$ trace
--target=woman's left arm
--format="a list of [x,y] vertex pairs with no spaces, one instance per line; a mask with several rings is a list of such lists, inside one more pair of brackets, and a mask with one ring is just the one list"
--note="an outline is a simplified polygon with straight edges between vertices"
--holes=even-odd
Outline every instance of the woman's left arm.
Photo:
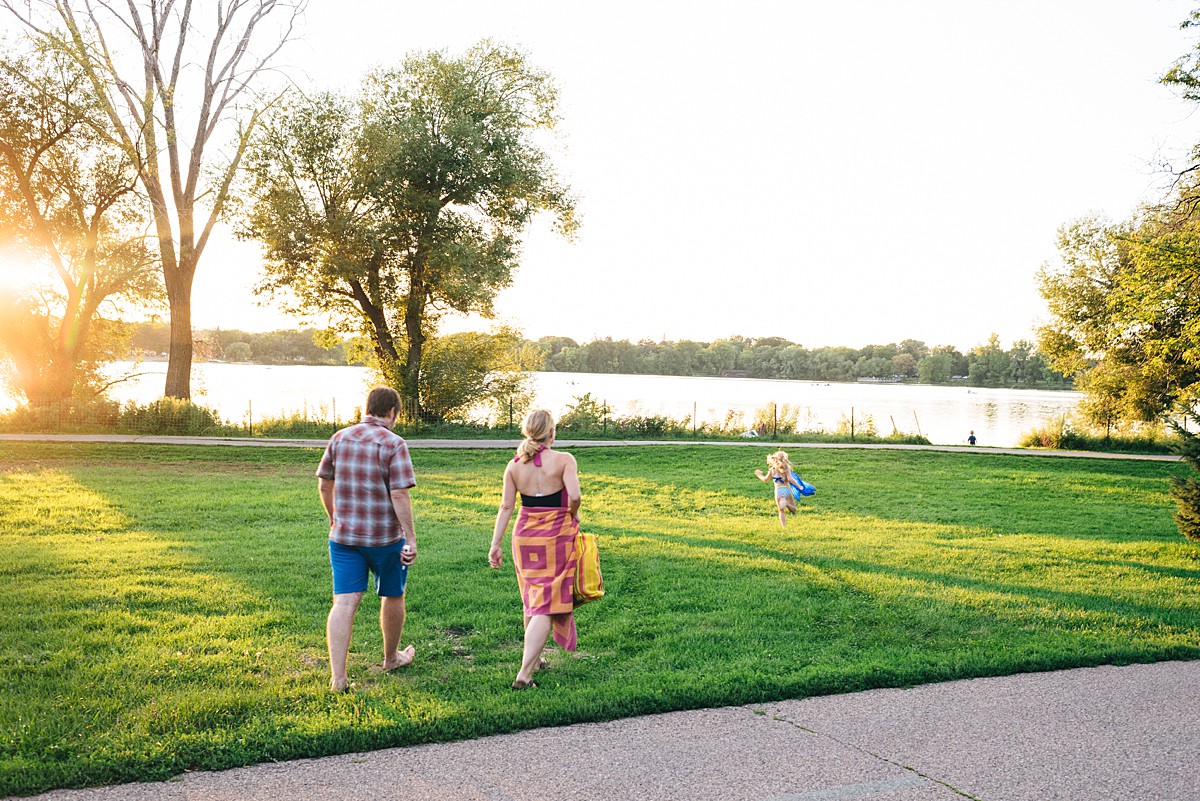
[[579,481],[577,465],[574,456],[568,453],[564,453],[563,483],[567,493],[568,501],[568,509],[575,522],[579,522],[579,511],[581,504],[581,489]]

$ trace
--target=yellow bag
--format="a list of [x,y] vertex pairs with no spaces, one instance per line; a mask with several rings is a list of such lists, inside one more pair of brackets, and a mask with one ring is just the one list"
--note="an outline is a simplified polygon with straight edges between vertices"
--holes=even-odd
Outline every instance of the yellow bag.
[[576,571],[573,591],[574,605],[578,606],[603,597],[605,593],[600,569],[598,545],[595,534],[581,532],[576,533],[575,542]]

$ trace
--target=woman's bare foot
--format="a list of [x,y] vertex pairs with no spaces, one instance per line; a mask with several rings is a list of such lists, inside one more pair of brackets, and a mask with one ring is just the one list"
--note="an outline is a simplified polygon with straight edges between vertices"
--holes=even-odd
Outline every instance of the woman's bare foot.
[[349,692],[357,686],[347,680],[343,680],[341,681],[331,681],[331,692],[338,694],[344,694]]
[[512,684],[512,689],[521,690],[533,688],[537,687],[536,683],[531,679],[525,680],[516,679]]

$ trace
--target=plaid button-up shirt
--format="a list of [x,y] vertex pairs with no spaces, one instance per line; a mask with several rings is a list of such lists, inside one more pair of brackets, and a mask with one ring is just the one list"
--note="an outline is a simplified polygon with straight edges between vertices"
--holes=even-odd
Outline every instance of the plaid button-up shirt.
[[400,539],[402,532],[391,502],[390,490],[416,486],[415,477],[406,443],[403,438],[393,432],[378,418],[366,415],[361,423],[340,430],[331,437],[316,473],[319,478],[334,481],[334,523],[328,539],[343,545],[376,547],[390,544]]

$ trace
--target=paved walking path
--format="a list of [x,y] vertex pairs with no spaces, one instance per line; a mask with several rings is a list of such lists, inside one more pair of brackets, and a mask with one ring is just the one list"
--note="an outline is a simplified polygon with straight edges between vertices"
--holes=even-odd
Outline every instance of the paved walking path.
[[1200,661],[1085,669],[973,680],[756,705],[676,713],[524,732],[456,743],[419,746],[213,772],[188,773],[169,782],[53,792],[37,797],[43,801],[247,801],[270,798],[327,801],[375,798],[432,801],[528,801],[551,798],[585,801],[1129,801],[1194,801],[1200,798],[1200,716]]
[[[986,448],[982,447],[864,443],[778,443],[750,439],[741,441],[595,440],[576,440],[564,439],[555,441],[558,447],[600,447],[678,445],[715,445],[736,447],[781,448],[787,449],[810,448],[916,450],[966,453],[1053,457],[1179,461],[1179,456],[1164,454],[1132,454],[1014,448]],[[154,436],[108,434],[0,434],[0,441],[25,441],[238,446],[324,448],[327,439],[228,438],[210,437]],[[521,439],[429,439],[405,437],[411,448],[515,449]]]

